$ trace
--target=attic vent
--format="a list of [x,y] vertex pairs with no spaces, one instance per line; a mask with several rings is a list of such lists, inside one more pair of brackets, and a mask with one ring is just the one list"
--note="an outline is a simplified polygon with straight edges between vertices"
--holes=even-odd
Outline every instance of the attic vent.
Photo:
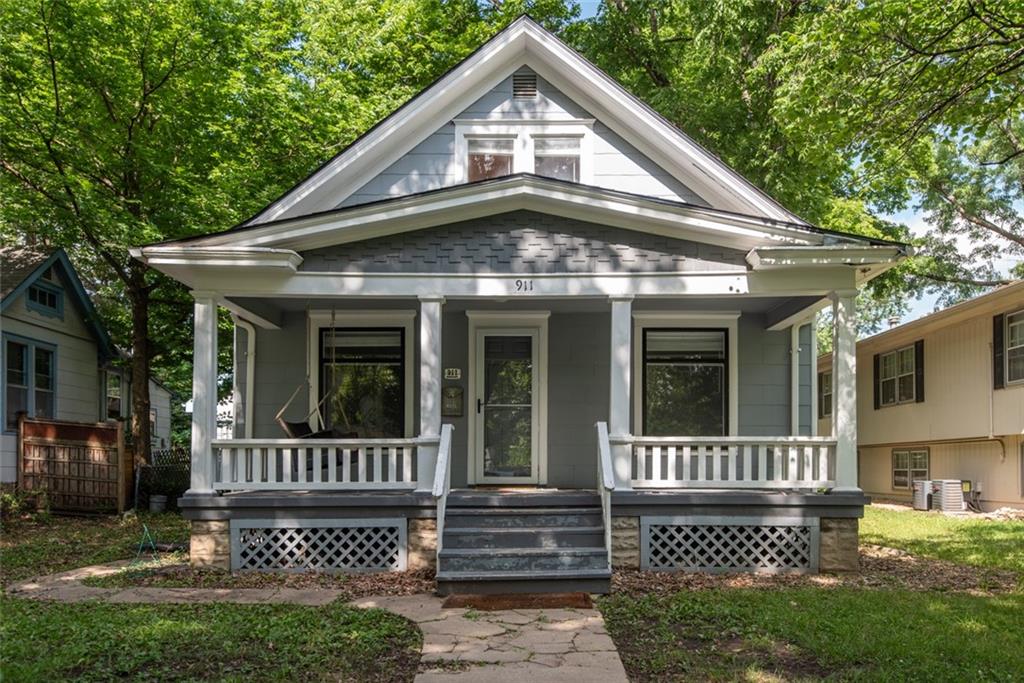
[[532,73],[513,74],[513,99],[535,99],[537,96],[537,88],[536,75]]

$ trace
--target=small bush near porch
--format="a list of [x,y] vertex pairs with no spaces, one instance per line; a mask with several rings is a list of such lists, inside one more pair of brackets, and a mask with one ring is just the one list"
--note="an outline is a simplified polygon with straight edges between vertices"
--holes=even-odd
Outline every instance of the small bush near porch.
[[868,508],[861,528],[863,575],[844,577],[782,577],[755,579],[749,577],[617,576],[614,593],[599,603],[631,680],[938,680],[1019,680],[1024,667],[1024,523],[957,519],[935,514]]

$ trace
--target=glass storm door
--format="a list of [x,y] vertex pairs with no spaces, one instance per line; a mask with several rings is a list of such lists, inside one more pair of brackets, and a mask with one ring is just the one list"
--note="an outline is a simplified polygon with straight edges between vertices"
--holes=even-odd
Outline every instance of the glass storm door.
[[476,432],[478,480],[484,483],[537,483],[539,470],[537,460],[539,432],[537,423],[538,351],[538,330],[517,330],[504,331],[480,330],[477,335],[476,404]]

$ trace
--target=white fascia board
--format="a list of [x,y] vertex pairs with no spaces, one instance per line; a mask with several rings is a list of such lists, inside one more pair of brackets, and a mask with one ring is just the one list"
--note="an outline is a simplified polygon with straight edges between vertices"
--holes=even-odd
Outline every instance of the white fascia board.
[[699,209],[608,193],[596,188],[558,184],[531,177],[518,177],[491,185],[458,187],[429,194],[397,199],[383,204],[300,218],[290,221],[209,236],[191,243],[198,246],[278,247],[299,251],[363,240],[517,210],[535,210],[549,214],[683,239],[690,239],[733,249],[751,249],[769,244],[820,245],[822,235],[796,227],[773,225],[755,217],[715,214]]
[[296,272],[303,260],[301,256],[292,250],[271,248],[199,246],[181,245],[154,245],[131,250],[131,255],[150,266],[158,269],[184,266],[206,268],[242,267],[249,269]]
[[872,266],[884,264],[894,264],[906,257],[907,248],[894,245],[832,245],[828,246],[772,246],[755,248],[748,253],[746,259],[748,264],[756,271],[783,268],[803,267],[818,268],[841,266]]
[[247,226],[331,209],[442,126],[454,119],[479,97],[525,64],[534,70],[656,163],[718,208],[743,213],[752,213],[776,220],[805,223],[697,143],[665,121],[623,87],[532,21],[523,17],[485,44],[475,55],[387,118],[353,145],[249,221]]

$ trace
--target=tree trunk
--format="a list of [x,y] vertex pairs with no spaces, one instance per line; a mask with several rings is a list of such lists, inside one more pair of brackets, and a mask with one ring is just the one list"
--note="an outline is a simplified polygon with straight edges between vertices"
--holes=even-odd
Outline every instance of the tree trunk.
[[134,262],[129,266],[130,270],[127,292],[130,300],[132,319],[131,397],[132,402],[131,421],[131,433],[135,455],[149,459],[151,445],[149,377],[150,379],[150,346],[148,336],[149,310],[149,289],[145,281],[145,266]]

